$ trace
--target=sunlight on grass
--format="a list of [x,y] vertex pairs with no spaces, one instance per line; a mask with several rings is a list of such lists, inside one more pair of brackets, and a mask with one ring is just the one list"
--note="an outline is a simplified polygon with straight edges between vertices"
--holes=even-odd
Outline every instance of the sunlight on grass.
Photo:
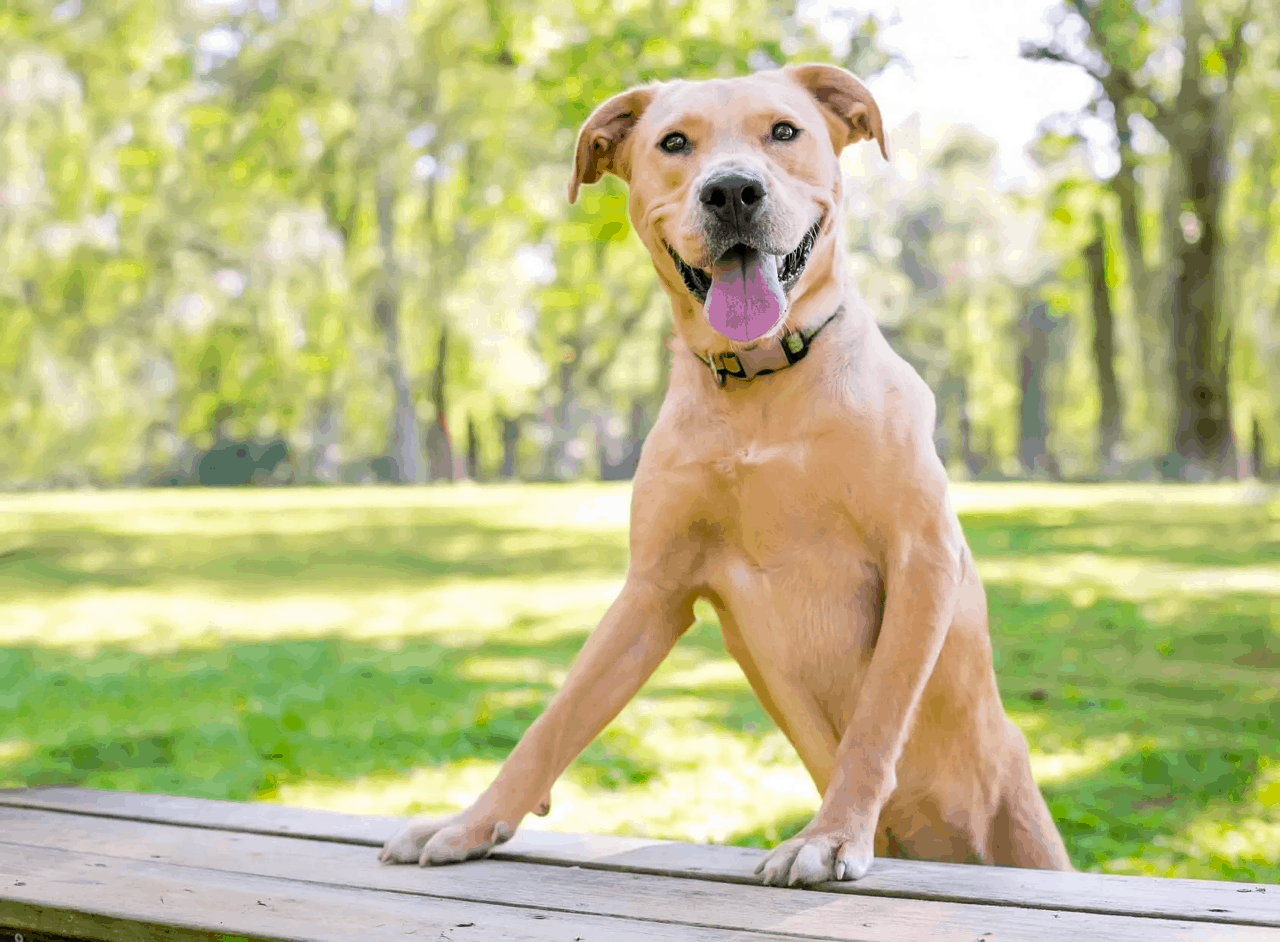
[[11,740],[7,741],[0,741],[0,766],[27,758],[36,752],[37,744],[33,742],[24,740]]
[[[654,682],[659,688],[677,690],[696,690],[706,687],[738,686],[745,692],[749,691],[749,686],[743,673],[736,663],[729,659],[699,662],[681,669],[664,672],[655,677]],[[675,658],[675,663],[680,664],[687,659]]]
[[448,644],[477,644],[522,622],[556,619],[557,627],[542,627],[534,640],[553,640],[560,632],[581,633],[592,627],[616,595],[622,580],[550,576],[493,582],[460,578],[432,588],[358,591],[257,594],[248,597],[199,585],[152,589],[82,590],[54,599],[0,602],[0,644],[53,646],[76,650],[86,656],[103,646],[124,645],[141,652],[156,653],[192,646],[210,647],[233,641],[336,637],[363,640],[433,636]]
[[[555,831],[605,833],[704,842],[724,842],[745,831],[763,831],[770,840],[777,840],[776,822],[781,818],[807,816],[814,811],[819,795],[785,738],[775,730],[763,736],[731,735],[697,718],[708,710],[706,700],[690,697],[674,701],[656,701],[642,697],[631,703],[603,736],[621,737],[636,745],[651,770],[645,782],[603,788],[573,765],[552,790],[552,811],[546,818],[526,818],[525,827]],[[501,763],[464,761],[417,769],[398,778],[376,776],[349,783],[305,782],[281,786],[273,798],[285,804],[357,813],[447,815],[464,809],[491,782]]]
[[1104,506],[1207,506],[1238,505],[1270,508],[1273,520],[1280,511],[1280,491],[1274,486],[1251,481],[1191,485],[1137,484],[1122,483],[1071,485],[1035,482],[975,482],[953,483],[950,488],[953,506],[960,513],[1034,511],[1044,522],[1053,523],[1055,512],[1067,509],[1097,509]]
[[452,814],[468,806],[490,783],[501,766],[501,762],[466,759],[429,767],[422,767],[402,776],[374,775],[351,781],[307,780],[280,785],[271,800],[285,805],[336,811],[355,814],[443,816]]
[[477,658],[469,660],[462,668],[459,675],[469,680],[478,681],[498,681],[508,683],[536,683],[559,687],[568,673],[565,669],[556,667],[534,657],[508,659],[492,658]]
[[1025,560],[987,559],[979,562],[979,569],[985,583],[1011,585],[1023,590],[1037,592],[1065,592],[1079,608],[1089,607],[1103,596],[1134,601],[1163,599],[1175,594],[1188,601],[1194,597],[1250,593],[1280,597],[1280,565],[1244,567],[1196,567],[1169,564],[1142,558],[1119,558],[1088,553],[1044,555]]
[[1087,740],[1080,749],[1067,749],[1045,754],[1033,749],[1031,753],[1031,765],[1036,781],[1042,785],[1058,784],[1082,776],[1098,772],[1117,759],[1135,749],[1134,737],[1124,734],[1118,735]]
[[626,529],[631,495],[629,484],[588,484],[566,486],[530,484],[473,486],[462,484],[446,488],[411,488],[379,487],[166,489],[0,494],[0,513],[17,528],[36,516],[47,526],[110,522],[112,530],[132,534],[315,533],[380,512],[403,516],[418,511],[448,510],[499,516],[504,523],[515,528],[529,526],[563,529]]
[[1280,841],[1280,764],[1265,759],[1249,796],[1235,809],[1213,808],[1200,815],[1179,832],[1159,841],[1161,853],[1112,859],[1103,867],[1106,872],[1153,876],[1192,878],[1214,878],[1225,868],[1238,873],[1237,878],[1248,879],[1249,872],[1274,860]]
[[[561,486],[190,490],[0,495],[0,784],[65,784],[253,800],[383,814],[446,814],[462,809],[480,793],[562,681],[579,647],[619,590],[627,561],[627,484]],[[1087,870],[1280,880],[1280,502],[1274,489],[1240,486],[977,484],[956,485],[952,495],[987,586],[997,673],[1008,713],[1028,737],[1034,770],[1077,865]],[[813,784],[723,648],[711,606],[696,605],[697,622],[628,707],[555,784],[551,817],[525,821],[531,827],[763,845],[795,833],[818,805]]]

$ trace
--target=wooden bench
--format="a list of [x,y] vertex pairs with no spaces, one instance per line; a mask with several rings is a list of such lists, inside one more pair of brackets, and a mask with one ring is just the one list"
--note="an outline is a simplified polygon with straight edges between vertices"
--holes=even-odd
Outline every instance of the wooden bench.
[[1280,940],[1280,887],[1208,881],[1072,874],[881,859],[864,880],[806,890],[761,887],[752,875],[760,850],[522,830],[488,860],[432,869],[378,865],[375,850],[397,827],[400,819],[349,815],[276,806],[68,788],[0,790],[0,941],[43,942],[62,939],[127,940],[366,940],[370,939],[525,940],[624,942],[631,940],[915,940],[1116,942],[1195,939]]

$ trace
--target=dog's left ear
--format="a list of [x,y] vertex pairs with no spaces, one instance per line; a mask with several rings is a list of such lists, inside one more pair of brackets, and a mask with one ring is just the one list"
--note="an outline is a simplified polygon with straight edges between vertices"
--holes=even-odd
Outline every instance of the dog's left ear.
[[887,147],[879,108],[869,91],[851,74],[842,68],[825,64],[806,64],[784,68],[783,72],[811,93],[828,113],[835,116],[833,142],[838,152],[851,143],[872,138],[878,143],[883,157],[888,160]]
[[626,158],[624,146],[631,131],[657,93],[657,86],[643,86],[626,91],[606,101],[593,112],[581,129],[577,142],[574,171],[568,190],[570,204],[575,203],[580,185],[596,182],[608,171],[625,180],[629,178],[629,162]]

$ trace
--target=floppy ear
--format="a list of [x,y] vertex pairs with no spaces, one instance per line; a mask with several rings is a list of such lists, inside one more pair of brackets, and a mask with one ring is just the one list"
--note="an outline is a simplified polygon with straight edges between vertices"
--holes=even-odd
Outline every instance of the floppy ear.
[[887,160],[888,156],[880,111],[872,95],[852,74],[838,67],[824,64],[805,64],[784,68],[784,72],[813,95],[828,113],[835,117],[833,141],[838,152],[850,143],[873,138],[879,145],[883,157]]
[[577,142],[574,171],[568,190],[570,204],[575,202],[580,185],[596,182],[608,171],[625,180],[629,178],[629,166],[623,146],[632,129],[656,94],[657,86],[643,86],[626,91],[606,101],[593,112],[581,129]]

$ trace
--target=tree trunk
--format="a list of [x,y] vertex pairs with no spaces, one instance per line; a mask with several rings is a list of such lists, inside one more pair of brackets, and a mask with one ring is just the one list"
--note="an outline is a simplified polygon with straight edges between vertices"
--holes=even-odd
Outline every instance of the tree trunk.
[[644,443],[651,428],[643,399],[633,398],[629,412],[629,418],[627,436],[627,445],[623,458],[626,479],[633,479],[636,472]]
[[553,413],[553,436],[544,458],[544,478],[548,480],[564,480],[571,476],[569,445],[574,436],[573,421],[575,409],[574,396],[574,379],[581,353],[570,345],[559,367],[558,384],[558,397]]
[[500,413],[498,419],[501,429],[503,455],[499,473],[501,478],[508,480],[513,479],[516,475],[519,443],[521,430],[521,417],[512,418]]
[[[658,358],[658,375],[652,391],[647,398],[645,437],[656,423],[669,388],[674,351],[675,335],[671,329],[659,333],[657,354]],[[638,462],[643,445],[643,441],[637,443],[636,461]]]
[[[1235,18],[1228,43],[1214,43],[1224,65],[1225,87],[1212,93],[1206,89],[1202,55],[1184,55],[1176,105],[1164,113],[1158,126],[1169,143],[1174,178],[1180,183],[1181,230],[1172,236],[1178,246],[1173,258],[1174,284],[1170,309],[1173,343],[1173,414],[1171,426],[1171,452],[1164,466],[1166,476],[1238,476],[1228,383],[1231,345],[1230,319],[1225,315],[1226,281],[1224,207],[1227,182],[1231,92],[1244,55],[1245,15]],[[1187,1],[1182,8],[1183,43],[1186,50],[1199,50],[1209,32],[1200,3]]]
[[1158,235],[1154,239],[1162,244],[1163,260],[1153,265],[1148,264],[1140,217],[1139,190],[1136,178],[1137,155],[1128,147],[1127,112],[1118,105],[1117,130],[1123,125],[1120,169],[1108,184],[1119,204],[1121,240],[1128,268],[1129,282],[1138,337],[1141,347],[1141,363],[1146,380],[1150,383],[1164,384],[1168,381],[1167,372],[1163,367],[1169,346],[1168,301],[1171,284],[1168,272],[1168,243]]
[[446,366],[449,335],[447,323],[440,326],[436,361],[431,378],[431,400],[435,413],[434,421],[428,430],[427,441],[431,476],[433,480],[454,480],[454,462],[447,420],[446,379]]
[[1260,420],[1255,415],[1252,420],[1252,432],[1251,455],[1249,473],[1258,480],[1266,480],[1266,472],[1264,456],[1265,452],[1262,427]]
[[473,481],[479,480],[480,472],[478,433],[473,416],[467,415],[467,444],[465,470],[466,477]]
[[1025,472],[1032,475],[1050,474],[1053,466],[1047,447],[1047,372],[1049,357],[1048,340],[1055,323],[1047,314],[1047,305],[1041,301],[1027,301],[1019,326],[1023,337],[1020,368],[1020,387],[1021,391],[1019,459]]
[[387,449],[387,455],[391,463],[392,480],[398,483],[422,483],[425,479],[421,436],[406,374],[399,349],[399,317],[400,297],[394,250],[394,213],[396,194],[389,181],[384,178],[379,181],[377,197],[377,217],[383,260],[383,271],[376,290],[375,303],[375,319],[384,336],[387,368],[395,399]]
[[949,468],[952,458],[952,444],[949,429],[947,425],[947,415],[949,403],[940,390],[936,396],[935,427],[933,433],[933,440],[936,453],[945,468]]
[[1098,445],[1100,472],[1105,475],[1113,475],[1119,471],[1118,449],[1122,434],[1122,422],[1120,392],[1115,370],[1114,320],[1108,276],[1104,221],[1098,212],[1095,216],[1096,237],[1084,250],[1089,273],[1094,321],[1094,335],[1093,350],[1099,388],[1100,408],[1098,423]]
[[[933,437],[935,448],[944,467],[950,468],[959,451],[959,460],[969,469],[966,450],[969,432],[967,424],[968,420],[963,407],[963,379],[948,371],[938,380],[935,392],[936,406],[935,428]],[[951,422],[951,414],[954,410],[956,419],[954,429]]]
[[972,432],[968,406],[967,379],[962,375],[955,379],[958,442],[962,460],[970,476],[974,477],[986,470],[989,462],[975,452],[973,448]]
[[326,395],[319,403],[314,427],[310,457],[310,467],[306,473],[307,479],[322,483],[334,483],[341,477],[340,445],[341,437],[341,415],[331,397]]
[[1219,98],[1199,97],[1196,113],[1184,115],[1183,132],[1177,148],[1186,185],[1184,204],[1191,207],[1190,215],[1184,214],[1184,239],[1176,258],[1172,309],[1173,337],[1174,418],[1171,447],[1178,460],[1167,463],[1170,473],[1185,478],[1189,467],[1196,466],[1211,476],[1235,477],[1237,473],[1234,441],[1230,421],[1229,371],[1231,330],[1223,309],[1225,291],[1222,214],[1227,166],[1224,102]]

